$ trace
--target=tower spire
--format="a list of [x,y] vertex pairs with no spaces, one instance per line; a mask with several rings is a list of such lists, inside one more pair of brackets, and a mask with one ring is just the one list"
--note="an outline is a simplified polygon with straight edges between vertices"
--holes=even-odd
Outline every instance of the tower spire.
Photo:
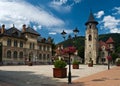
[[98,24],[98,23],[95,19],[93,15],[92,10],[90,10],[90,14],[88,20],[85,24],[86,25],[89,23],[94,23]]

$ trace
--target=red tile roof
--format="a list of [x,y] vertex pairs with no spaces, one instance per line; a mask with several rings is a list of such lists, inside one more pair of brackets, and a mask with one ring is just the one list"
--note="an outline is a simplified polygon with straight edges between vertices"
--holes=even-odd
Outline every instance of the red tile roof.
[[110,37],[109,38],[106,42],[107,44],[114,43],[113,39]]
[[101,45],[99,46],[100,50],[102,50],[102,46],[105,46],[105,49],[108,50],[109,49],[108,44],[107,44],[101,40],[99,43]]

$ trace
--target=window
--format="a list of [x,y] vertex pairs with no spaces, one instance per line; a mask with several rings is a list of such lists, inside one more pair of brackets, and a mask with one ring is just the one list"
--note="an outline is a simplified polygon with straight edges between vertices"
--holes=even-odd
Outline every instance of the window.
[[45,44],[43,50],[46,51],[46,47]]
[[90,30],[91,29],[91,25],[89,25]]
[[39,54],[39,60],[42,60],[42,54]]
[[33,50],[35,48],[35,44],[33,42]]
[[39,45],[39,50],[42,50],[42,47],[43,46]]
[[46,60],[46,54],[43,54],[43,59]]
[[34,43],[30,43],[30,49],[34,49],[35,45]]
[[14,39],[14,47],[17,47],[17,43],[18,44],[16,39],[15,41]]
[[89,27],[91,30],[92,25],[90,22]]
[[11,58],[11,51],[9,51],[11,50],[7,51],[7,58]]
[[92,36],[90,34],[88,37],[89,42],[90,41],[92,40]]
[[14,51],[13,56],[13,58],[17,59],[17,51]]
[[23,45],[23,42],[21,40],[20,42],[20,46],[22,49]]
[[50,55],[48,54],[47,54],[47,58],[48,60]]
[[51,47],[47,46],[47,51],[50,51],[50,48]]
[[32,49],[32,43],[30,43],[30,49]]
[[17,31],[12,34],[14,37],[18,37],[18,32]]
[[19,54],[19,58],[21,58],[22,60],[23,56],[23,52],[20,52]]
[[8,39],[7,42],[7,46],[11,46],[11,39]]

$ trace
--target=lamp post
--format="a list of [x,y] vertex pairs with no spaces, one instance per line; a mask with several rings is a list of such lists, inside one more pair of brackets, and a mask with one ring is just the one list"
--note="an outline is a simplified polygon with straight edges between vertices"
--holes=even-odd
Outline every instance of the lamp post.
[[[67,53],[69,54],[69,65],[68,78],[68,84],[71,84],[72,79],[71,74],[71,53]],[[79,31],[76,27],[73,31],[75,36],[75,38],[76,38]],[[61,34],[63,37],[65,41],[65,37],[67,33],[63,30],[63,32]],[[71,39],[71,35],[70,36],[69,34],[68,39]],[[70,46],[71,46],[71,45],[70,44]]]
[[110,55],[110,48],[108,51],[107,61],[108,59],[108,71],[110,68],[110,62],[112,59],[112,57]]
[[78,31],[77,26],[73,31],[73,32],[75,36],[76,38],[77,36],[77,34],[79,33],[79,29]]
[[62,37],[63,35],[64,41],[67,33],[63,30],[63,32],[61,33]]

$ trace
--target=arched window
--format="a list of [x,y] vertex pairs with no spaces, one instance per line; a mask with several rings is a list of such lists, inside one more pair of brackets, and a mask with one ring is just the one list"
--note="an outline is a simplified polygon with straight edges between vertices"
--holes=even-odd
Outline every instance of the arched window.
[[90,34],[88,37],[89,42],[90,41],[92,40],[92,36]]
[[23,52],[20,52],[19,54],[19,58],[22,59],[23,57]]
[[46,60],[46,54],[43,54],[43,60]]
[[13,58],[17,59],[17,51],[14,51],[13,56]]
[[29,61],[32,61],[33,57],[33,53],[31,53],[33,52],[29,53]]
[[47,54],[47,58],[48,60],[50,55],[48,54]]
[[7,52],[7,58],[11,58],[11,51],[9,49]]
[[90,30],[91,28],[91,23],[89,26]]

